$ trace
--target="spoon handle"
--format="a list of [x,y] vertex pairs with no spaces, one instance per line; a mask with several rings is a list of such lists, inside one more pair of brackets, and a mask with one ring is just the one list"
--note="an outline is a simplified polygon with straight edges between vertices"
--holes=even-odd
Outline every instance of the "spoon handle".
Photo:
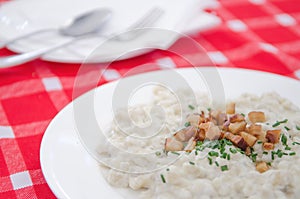
[[36,35],[42,33],[57,30],[53,28],[53,29],[48,28],[50,29],[45,29],[39,30],[32,32],[30,32],[26,34],[22,35],[18,37],[16,37],[6,41],[0,42],[0,48],[3,48],[8,45],[20,40]]
[[8,56],[1,58],[0,56],[0,68],[6,68],[16,66],[36,59],[45,54],[65,46],[69,45],[74,42],[79,40],[82,39],[86,38],[86,36],[82,37],[77,37],[66,42],[60,44],[45,48],[36,50],[29,52],[16,55]]

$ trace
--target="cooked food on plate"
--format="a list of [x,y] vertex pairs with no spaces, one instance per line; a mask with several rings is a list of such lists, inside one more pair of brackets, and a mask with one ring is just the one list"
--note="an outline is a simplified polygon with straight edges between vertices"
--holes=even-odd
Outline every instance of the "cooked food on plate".
[[[157,87],[153,93],[154,97],[151,103],[138,105],[119,111],[116,115],[112,127],[107,136],[108,141],[99,147],[99,152],[103,157],[104,163],[101,167],[104,177],[112,186],[124,188],[135,193],[138,198],[253,198],[297,198],[300,193],[299,185],[300,181],[300,109],[287,100],[276,93],[266,93],[259,95],[245,93],[239,97],[223,103],[213,104],[207,93],[196,93],[196,101],[184,90],[180,90],[176,94],[161,87]],[[180,103],[177,99],[184,99]],[[152,107],[161,107],[158,110]],[[178,94],[185,97],[177,97]]]

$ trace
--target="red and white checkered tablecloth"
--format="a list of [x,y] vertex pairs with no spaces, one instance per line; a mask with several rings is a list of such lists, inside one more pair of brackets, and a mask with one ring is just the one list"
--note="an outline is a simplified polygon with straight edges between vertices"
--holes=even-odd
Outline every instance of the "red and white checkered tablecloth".
[[[17,67],[6,69],[0,69],[0,198],[55,198],[44,178],[41,170],[39,152],[42,137],[49,123],[60,110],[72,100],[72,89],[80,64],[70,64],[54,63],[40,60],[36,60]],[[218,8],[207,11],[218,15],[222,20],[221,25],[209,30],[191,36],[206,49],[209,57],[218,67],[231,67],[252,69],[271,72],[300,79],[300,4],[298,0],[221,0]],[[177,68],[190,66],[186,62],[179,58],[176,54],[160,50],[156,50],[145,55],[126,60],[113,63],[109,69],[105,71],[104,77],[100,83],[108,82],[118,78],[134,67],[149,63],[157,63],[161,68],[168,67]],[[0,49],[0,56],[12,55],[14,53],[6,49]],[[187,50],[187,56],[193,56],[197,63],[197,54]],[[184,49],[190,49],[183,41],[180,47]],[[204,65],[203,61],[199,59],[199,65]]]

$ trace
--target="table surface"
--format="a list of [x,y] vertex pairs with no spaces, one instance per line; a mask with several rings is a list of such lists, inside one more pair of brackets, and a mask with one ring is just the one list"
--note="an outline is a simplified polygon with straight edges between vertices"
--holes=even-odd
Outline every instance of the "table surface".
[[[0,198],[55,198],[44,178],[41,170],[39,149],[43,135],[49,123],[61,109],[74,99],[73,92],[73,84],[81,64],[65,64],[36,60],[20,66],[8,69],[0,69]],[[180,40],[174,45],[180,46],[182,55],[191,58],[194,65],[200,66],[213,65],[220,67],[230,67],[251,69],[270,72],[300,79],[300,5],[298,0],[245,0],[241,1],[231,0],[221,0],[218,8],[206,11],[217,15],[222,19],[222,23],[215,28],[191,35],[192,39],[202,45],[207,53],[207,59],[202,59],[197,50],[193,50],[186,41]],[[104,72],[98,85],[120,78],[130,70],[142,65],[149,64],[156,65],[155,69],[191,67],[189,63],[181,57],[171,52],[160,50],[156,50],[147,54],[127,60],[115,62]],[[0,56],[15,54],[7,49],[0,49]],[[89,89],[88,85],[83,92]]]

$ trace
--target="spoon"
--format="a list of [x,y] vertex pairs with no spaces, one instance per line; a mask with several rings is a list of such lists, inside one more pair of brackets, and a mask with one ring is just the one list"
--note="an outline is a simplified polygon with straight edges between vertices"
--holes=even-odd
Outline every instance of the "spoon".
[[[76,41],[87,37],[96,33],[101,30],[105,23],[110,19],[112,13],[109,9],[104,8],[98,9],[90,11],[79,16],[73,19],[71,23],[67,26],[57,29],[57,32],[63,36],[73,37],[74,38],[66,42],[62,43],[49,47],[34,51],[17,55],[0,58],[0,67],[9,67],[21,64],[35,59],[47,53],[55,50],[64,46],[66,46]],[[13,40],[8,41],[9,44],[15,41],[23,38],[26,36],[30,36],[31,34],[22,36]],[[44,31],[43,31],[39,31],[32,33],[33,35]]]

